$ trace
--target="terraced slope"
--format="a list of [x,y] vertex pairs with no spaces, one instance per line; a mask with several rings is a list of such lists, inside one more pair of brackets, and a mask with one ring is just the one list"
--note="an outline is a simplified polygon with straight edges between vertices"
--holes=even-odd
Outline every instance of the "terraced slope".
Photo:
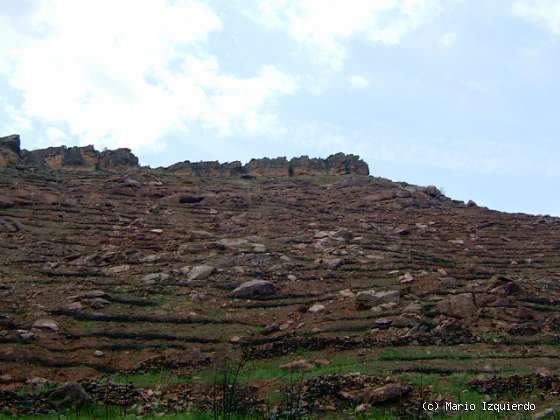
[[[191,383],[224,357],[243,354],[257,372],[256,380],[265,394],[282,364],[304,357],[311,375],[357,371],[405,378],[415,386],[414,374],[432,375],[494,373],[530,373],[545,369],[550,376],[558,370],[560,323],[560,219],[498,212],[448,199],[433,187],[422,188],[367,176],[328,176],[256,179],[183,177],[162,171],[140,169],[119,175],[102,172],[73,173],[5,169],[0,176],[0,387],[5,390],[27,389],[31,383],[79,381],[111,376],[142,381],[142,375],[165,371],[169,378],[168,388],[177,391],[183,382]],[[259,279],[255,294],[244,295],[240,284]],[[552,393],[538,404],[546,406],[557,400]],[[321,409],[339,411],[340,406],[326,403]]]

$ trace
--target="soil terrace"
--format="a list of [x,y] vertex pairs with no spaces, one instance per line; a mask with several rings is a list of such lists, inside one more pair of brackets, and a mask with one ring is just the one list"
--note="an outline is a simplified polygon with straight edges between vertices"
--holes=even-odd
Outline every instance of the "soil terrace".
[[[196,378],[224,354],[244,354],[253,365],[273,369],[303,357],[317,374],[356,370],[402,378],[419,373],[426,375],[520,373],[558,371],[560,323],[560,218],[502,213],[449,199],[434,187],[419,187],[365,175],[273,177],[194,177],[161,169],[133,168],[117,173],[101,171],[72,172],[8,167],[0,171],[0,390],[23,389],[39,377],[56,383],[166,371],[176,378]],[[273,292],[243,296],[236,288],[253,279],[271,283]],[[557,394],[546,394],[544,407],[557,401]],[[271,377],[260,378],[263,393]],[[327,359],[328,369],[312,359]],[[174,383],[167,388],[179,392],[182,385]],[[324,403],[327,411],[337,404]]]

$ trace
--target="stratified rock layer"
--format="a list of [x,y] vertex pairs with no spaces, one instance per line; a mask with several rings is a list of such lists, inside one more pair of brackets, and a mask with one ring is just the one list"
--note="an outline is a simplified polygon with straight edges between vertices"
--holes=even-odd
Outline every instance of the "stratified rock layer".
[[327,159],[311,158],[303,156],[289,160],[285,157],[252,159],[245,166],[238,161],[221,164],[217,161],[209,162],[192,162],[188,161],[177,163],[165,169],[178,175],[213,177],[219,176],[226,177],[234,176],[267,177],[313,176],[336,175],[369,175],[369,166],[356,155],[338,153],[328,157]]
[[[187,160],[161,169],[182,176],[211,177],[280,177],[303,176],[340,175],[369,175],[368,165],[356,155],[337,153],[325,159],[313,158],[303,156],[289,160],[285,157],[253,159],[244,165],[238,161],[223,163],[216,161],[191,162]],[[116,172],[139,168],[138,158],[128,149],[124,148],[99,152],[92,145],[81,147],[52,147],[30,151],[20,149],[20,138],[18,134],[0,138],[0,168],[13,167],[27,167],[54,170],[66,170],[89,171],[103,170]]]
[[99,152],[91,145],[83,147],[52,147],[30,151],[20,149],[20,135],[12,135],[0,138],[0,168],[11,167],[24,167],[55,170],[68,170],[91,171],[102,170],[117,171],[138,167],[138,158],[128,149],[124,148]]

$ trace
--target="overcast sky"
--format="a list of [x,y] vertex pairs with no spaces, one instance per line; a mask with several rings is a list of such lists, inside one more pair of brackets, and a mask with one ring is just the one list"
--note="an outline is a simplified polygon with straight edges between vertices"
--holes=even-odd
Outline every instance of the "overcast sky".
[[251,157],[308,155],[322,157],[340,151],[362,155],[374,175],[411,183],[441,186],[449,196],[506,211],[560,215],[560,105],[560,0],[175,0],[0,0],[0,135],[19,133],[26,149],[58,145],[94,145],[98,148],[130,147],[146,165],[157,166],[184,160],[248,161]]

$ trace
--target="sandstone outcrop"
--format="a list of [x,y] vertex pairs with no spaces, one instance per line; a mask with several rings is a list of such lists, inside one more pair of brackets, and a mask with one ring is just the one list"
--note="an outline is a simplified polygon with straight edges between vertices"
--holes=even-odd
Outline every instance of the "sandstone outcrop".
[[20,147],[20,139],[19,135],[13,135],[9,136],[0,138],[0,168],[4,167],[13,166],[19,161],[21,152]]
[[[369,175],[369,166],[357,156],[351,154],[337,153],[324,159],[302,156],[289,160],[285,157],[253,159],[244,165],[238,161],[223,163],[216,161],[192,162],[188,160],[160,169],[181,176],[208,177],[275,177],[341,175]],[[124,148],[99,152],[91,145],[80,147],[76,146],[72,147],[61,146],[29,151],[20,149],[20,138],[18,134],[0,138],[0,168],[12,167],[21,168],[25,167],[52,170],[92,171],[101,170],[116,172],[139,168],[138,158],[128,149]]]
[[243,171],[241,162],[237,161],[221,164],[217,161],[201,162],[192,162],[188,161],[177,163],[166,168],[165,169],[178,175],[205,177],[232,177],[241,175]]
[[69,147],[63,146],[29,151],[20,149],[20,135],[12,135],[0,138],[0,168],[11,167],[29,167],[41,169],[91,171],[102,170],[117,171],[138,167],[138,158],[128,149],[124,148],[99,152],[92,145],[81,147]]
[[217,161],[207,162],[194,162],[186,161],[169,166],[165,169],[178,175],[206,177],[226,177],[235,176],[258,177],[280,177],[303,176],[346,175],[350,174],[368,176],[370,171],[368,165],[356,155],[338,153],[330,156],[326,159],[314,158],[303,156],[289,160],[285,157],[253,159],[243,166],[239,161],[221,164]]

